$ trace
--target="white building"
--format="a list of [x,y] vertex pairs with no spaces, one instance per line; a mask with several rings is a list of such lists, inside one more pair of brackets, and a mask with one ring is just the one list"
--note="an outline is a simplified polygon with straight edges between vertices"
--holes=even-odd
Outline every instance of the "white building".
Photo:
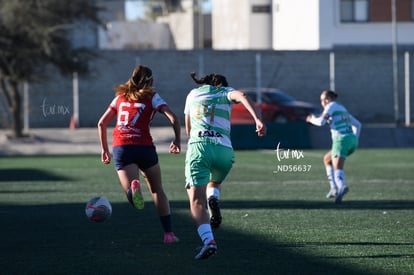
[[99,28],[98,33],[98,43],[100,49],[167,49],[174,48],[174,42],[168,25],[163,23],[156,24],[148,21],[140,21],[113,21],[107,23],[106,29]]
[[196,4],[201,0],[181,0],[182,9],[157,18],[157,22],[140,20],[127,22],[122,14],[122,1],[109,1],[105,4],[111,4],[104,15],[109,24],[106,30],[101,29],[97,40],[100,48],[110,49],[135,48],[168,49],[189,50],[199,48],[211,48],[219,50],[326,50],[343,47],[356,46],[388,46],[392,44],[394,34],[399,45],[414,46],[414,0],[395,0],[396,6],[396,28],[393,29],[391,0],[212,0],[211,13],[200,17]]
[[213,0],[212,5],[212,41],[214,49],[222,50],[243,49],[272,49],[272,0]]
[[[374,1],[364,0],[212,0],[212,32],[213,48],[218,50],[239,49],[307,50],[331,49],[336,47],[355,46],[377,46],[390,45],[392,41],[393,30],[391,1],[378,0]],[[396,28],[397,44],[402,45],[414,45],[414,0],[396,0]]]
[[[98,35],[98,47],[104,49],[121,49],[125,48],[144,49],[172,49],[189,50],[197,48],[211,47],[211,15],[205,15],[200,17],[196,6],[192,0],[181,0],[181,8],[179,11],[169,12],[161,16],[158,16],[155,21],[142,19],[130,21],[125,21],[125,16],[111,17],[105,14],[107,18],[109,18],[106,29],[100,28]],[[163,1],[159,1],[160,6]],[[124,4],[120,1],[115,2]]]

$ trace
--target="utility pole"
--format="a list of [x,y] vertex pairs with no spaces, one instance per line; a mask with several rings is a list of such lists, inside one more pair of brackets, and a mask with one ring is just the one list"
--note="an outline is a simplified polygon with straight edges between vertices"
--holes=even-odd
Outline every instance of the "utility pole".
[[202,1],[204,0],[197,0],[198,21],[198,47],[199,49],[203,49],[204,47],[204,26],[203,9],[203,5]]
[[392,26],[392,49],[393,71],[393,84],[394,106],[394,117],[396,125],[398,125],[399,121],[399,105],[398,84],[398,66],[397,45],[397,25],[396,0],[392,0],[391,2]]

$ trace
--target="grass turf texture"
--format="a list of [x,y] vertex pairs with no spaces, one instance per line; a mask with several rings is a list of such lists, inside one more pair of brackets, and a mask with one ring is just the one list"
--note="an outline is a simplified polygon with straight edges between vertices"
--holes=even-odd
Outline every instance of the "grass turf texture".
[[[143,188],[146,204],[144,210],[137,211],[127,203],[112,166],[101,165],[99,156],[66,156],[0,157],[0,213],[1,217],[0,236],[0,274],[414,274],[414,149],[366,150],[361,149],[348,159],[346,165],[346,178],[350,191],[340,206],[325,198],[328,188],[322,162],[323,151],[305,150],[299,160],[291,154],[287,158],[278,160],[275,151],[237,151],[235,164],[222,190],[221,200],[223,224],[215,233],[219,248],[217,255],[206,261],[195,261],[196,247],[201,244],[190,216],[183,174],[184,155],[159,154],[165,189],[170,199],[173,213],[174,229],[181,242],[173,245],[163,245],[161,228],[147,187]],[[112,202],[113,216],[104,223],[88,222],[83,208],[90,197],[104,195]],[[279,165],[306,166],[306,171],[276,172]]]

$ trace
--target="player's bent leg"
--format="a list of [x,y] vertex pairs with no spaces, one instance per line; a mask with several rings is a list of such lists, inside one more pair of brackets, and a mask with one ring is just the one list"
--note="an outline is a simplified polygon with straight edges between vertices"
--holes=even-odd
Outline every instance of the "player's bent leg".
[[208,204],[211,214],[210,220],[210,224],[213,229],[215,229],[219,227],[222,221],[221,211],[220,210],[219,203],[218,199],[212,196],[208,198]]
[[143,209],[144,207],[144,198],[142,193],[141,186],[139,181],[135,179],[131,182],[132,198],[134,206],[138,209]]
[[[117,173],[122,187],[126,195],[129,202],[135,207],[139,209],[135,204],[134,202],[134,198],[138,195],[142,196],[142,192],[140,195],[140,187],[139,182],[137,178],[138,172],[138,167],[134,164],[129,164],[117,170]],[[143,201],[143,196],[142,199]]]
[[345,176],[344,170],[343,170],[345,162],[345,158],[343,157],[338,157],[334,159],[335,175],[335,181],[338,187],[337,197],[336,195],[335,201],[336,205],[341,203],[344,196],[348,193],[349,189],[346,185]]
[[154,204],[157,210],[159,216],[164,216],[170,214],[170,207],[168,198],[163,188],[161,180],[161,172],[159,164],[157,164],[141,172],[147,183],[148,188],[151,193]]

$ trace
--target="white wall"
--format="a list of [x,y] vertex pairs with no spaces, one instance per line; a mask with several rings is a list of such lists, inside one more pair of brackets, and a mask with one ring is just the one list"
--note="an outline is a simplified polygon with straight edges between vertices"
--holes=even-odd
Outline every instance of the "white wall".
[[212,5],[212,30],[213,48],[219,50],[246,49],[248,45],[248,41],[249,33],[247,24],[248,20],[247,16],[249,8],[249,1],[231,0],[213,0]]
[[[321,16],[321,39],[323,47],[321,48],[331,48],[335,46],[364,45],[391,45],[392,41],[392,26],[391,22],[367,23],[340,23],[339,0],[321,0],[321,13],[329,16]],[[397,22],[397,32],[398,44],[403,45],[403,44],[410,45],[414,44],[414,22]]]
[[338,25],[340,13],[339,10],[339,1],[335,0],[320,0],[319,9],[319,16],[318,14],[319,20],[319,49],[331,49],[334,43],[333,41],[337,34],[336,35],[337,30],[336,29]]
[[[330,49],[340,46],[359,46],[392,45],[392,28],[391,23],[340,23],[339,0],[212,0],[212,47],[216,50],[270,49],[279,50],[319,50]],[[127,22],[118,21],[110,23],[112,28],[107,31],[100,30],[98,41],[100,49],[120,49],[125,47],[162,49],[173,48],[184,50],[194,49],[197,37],[193,34],[199,30],[194,28],[194,17],[192,9],[192,0],[183,1],[184,11],[171,14],[166,17],[157,19],[159,24],[141,21]],[[398,22],[398,45],[414,45],[414,22]],[[251,9],[252,5],[272,4],[272,13],[252,13]],[[78,43],[85,43],[84,34],[80,33]]]
[[174,48],[178,50],[190,50],[195,48],[194,25],[195,27],[193,5],[193,0],[182,0],[181,3],[183,10],[178,12],[171,13],[166,16],[157,18],[157,23],[164,23],[168,25],[170,29],[173,38],[174,44],[171,48]]
[[[273,0],[273,48],[276,50],[308,50],[331,49],[334,47],[358,45],[375,46],[391,45],[392,41],[392,23],[340,23],[340,17],[339,0]],[[399,45],[414,45],[414,22],[398,22],[397,35]]]
[[249,48],[246,49],[272,49],[272,15],[271,11],[268,13],[251,13],[251,5],[267,5],[272,6],[272,0],[252,0],[249,10],[248,17],[250,19],[249,26]]
[[[334,29],[334,33],[332,41],[331,40],[332,45],[351,45],[355,44],[362,45],[391,45],[392,41],[392,27],[390,23],[377,23],[373,24],[353,24],[349,25],[342,24]],[[399,45],[414,45],[414,23],[398,23],[397,33],[398,41],[397,39]]]
[[320,45],[319,38],[319,0],[273,0],[273,48],[276,50],[314,50],[319,49]]
[[246,49],[271,49],[272,25],[271,26],[272,15],[267,13],[260,13],[252,14],[251,10],[253,5],[264,5],[271,4],[271,0],[212,0],[212,35],[213,43],[212,47],[217,50]]
[[99,29],[98,40],[100,50],[101,49],[122,49],[126,48],[145,49],[166,49],[171,48],[172,40],[168,25],[166,24],[159,24],[146,21],[135,21],[131,22],[116,21],[107,23],[108,30]]
[[163,22],[169,25],[173,38],[175,44],[175,48],[179,50],[187,50],[194,49],[194,32],[193,28],[194,22],[194,17],[192,12],[187,12],[183,13],[172,13],[165,17],[157,19],[157,22]]

